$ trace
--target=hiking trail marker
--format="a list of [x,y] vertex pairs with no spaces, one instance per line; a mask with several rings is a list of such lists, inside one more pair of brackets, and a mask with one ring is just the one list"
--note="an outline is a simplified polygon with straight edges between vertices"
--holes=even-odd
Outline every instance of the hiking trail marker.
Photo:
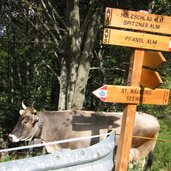
[[164,105],[168,105],[169,99],[169,92],[171,92],[167,89],[157,89],[153,90],[149,88],[135,87],[126,86],[110,85],[105,85],[101,87],[93,92],[93,94],[99,98],[101,100],[105,102],[120,103],[140,104],[149,104]]
[[[164,89],[156,89],[159,85],[163,83],[160,77],[158,72],[156,70],[162,63],[166,61],[161,52],[151,51],[144,51],[144,49],[156,50],[163,51],[171,52],[171,37],[162,35],[164,34],[171,35],[171,17],[153,14],[149,14],[148,12],[141,12],[117,9],[113,8],[106,8],[105,17],[105,26],[109,28],[104,28],[103,37],[103,44],[124,46],[136,48],[130,60],[130,64],[128,76],[128,85],[126,86],[106,85],[101,87],[93,92],[100,99],[105,102],[125,103],[126,105],[123,114],[120,138],[116,156],[115,171],[127,171],[130,150],[135,117],[137,106],[137,104],[150,104],[167,105],[169,101],[170,90]],[[149,32],[154,32],[152,34]],[[155,33],[159,35],[154,34]]]

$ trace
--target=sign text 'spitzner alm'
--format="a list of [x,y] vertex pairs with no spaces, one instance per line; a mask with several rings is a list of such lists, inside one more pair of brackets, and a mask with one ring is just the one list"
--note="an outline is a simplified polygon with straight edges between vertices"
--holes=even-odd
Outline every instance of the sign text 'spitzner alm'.
[[[152,29],[160,29],[160,25],[162,22],[163,24],[164,18],[163,16],[158,16],[154,18],[150,16],[146,15],[148,16],[142,16],[137,14],[121,13],[121,16],[119,17],[126,18],[123,22],[123,25],[127,25],[132,26],[140,27]],[[156,24],[150,23],[145,22],[145,21],[156,22],[156,23],[160,23],[160,24]],[[132,21],[128,19],[133,19],[138,20],[140,21]]]

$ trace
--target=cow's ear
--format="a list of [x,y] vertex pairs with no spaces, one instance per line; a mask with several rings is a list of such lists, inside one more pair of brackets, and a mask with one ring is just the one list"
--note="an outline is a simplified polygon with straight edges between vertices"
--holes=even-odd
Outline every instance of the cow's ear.
[[34,109],[32,113],[32,114],[37,115],[37,110]]
[[25,111],[26,110],[21,110],[19,112],[21,116]]

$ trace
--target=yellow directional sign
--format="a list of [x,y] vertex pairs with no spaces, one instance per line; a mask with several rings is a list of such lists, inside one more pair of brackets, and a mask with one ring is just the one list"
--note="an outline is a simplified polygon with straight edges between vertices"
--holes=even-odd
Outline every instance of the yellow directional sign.
[[105,17],[105,26],[115,27],[132,29],[160,33],[171,34],[171,17],[167,16],[153,14],[137,12],[137,11],[124,10],[112,8],[106,8]]
[[93,92],[94,96],[95,95],[103,101],[106,102],[124,103],[137,104],[150,104],[167,105],[169,101],[169,98],[170,90],[166,89],[157,89],[153,90],[149,88],[134,87],[128,86],[123,86],[109,85],[105,85],[101,87]]
[[159,68],[162,63],[165,62],[166,62],[166,60],[162,54],[161,52],[147,51],[144,52],[143,66],[145,66],[155,69]]
[[139,32],[128,31],[113,29],[106,28],[104,29],[103,38],[103,43],[105,44],[116,45],[132,47],[136,48],[147,49],[163,51],[171,51],[171,38],[169,37],[156,35]]
[[162,84],[163,82],[161,78],[160,77],[159,73],[156,71],[145,69],[144,68],[142,69],[141,78],[140,85],[144,87],[147,87],[152,89],[156,88]]

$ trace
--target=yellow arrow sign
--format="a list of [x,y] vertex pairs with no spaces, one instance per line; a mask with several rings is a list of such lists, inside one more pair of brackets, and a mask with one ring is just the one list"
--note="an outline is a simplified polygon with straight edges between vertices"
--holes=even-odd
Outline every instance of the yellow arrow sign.
[[145,69],[144,68],[142,69],[141,78],[140,85],[144,87],[147,87],[152,89],[156,88],[162,84],[163,82],[161,78],[160,77],[159,73],[156,71]]
[[103,39],[103,43],[106,44],[116,45],[132,47],[136,48],[147,49],[163,51],[171,51],[171,38],[166,36],[162,36],[150,34],[148,34],[140,32],[136,32],[120,30],[105,28],[104,30]]
[[165,62],[166,62],[166,60],[162,54],[161,52],[147,51],[144,52],[143,66],[145,66],[155,69],[159,68],[162,63]]
[[105,17],[105,24],[106,26],[115,27],[132,29],[153,32],[169,34],[171,34],[171,17],[167,16],[152,14],[139,12],[135,11],[131,11],[113,8],[106,8]]
[[150,104],[163,105],[167,105],[169,101],[169,98],[170,90],[166,89],[157,89],[153,90],[149,88],[134,87],[126,86],[107,85],[105,85],[101,87],[93,92],[93,94],[103,101],[106,102],[124,103],[137,104]]

